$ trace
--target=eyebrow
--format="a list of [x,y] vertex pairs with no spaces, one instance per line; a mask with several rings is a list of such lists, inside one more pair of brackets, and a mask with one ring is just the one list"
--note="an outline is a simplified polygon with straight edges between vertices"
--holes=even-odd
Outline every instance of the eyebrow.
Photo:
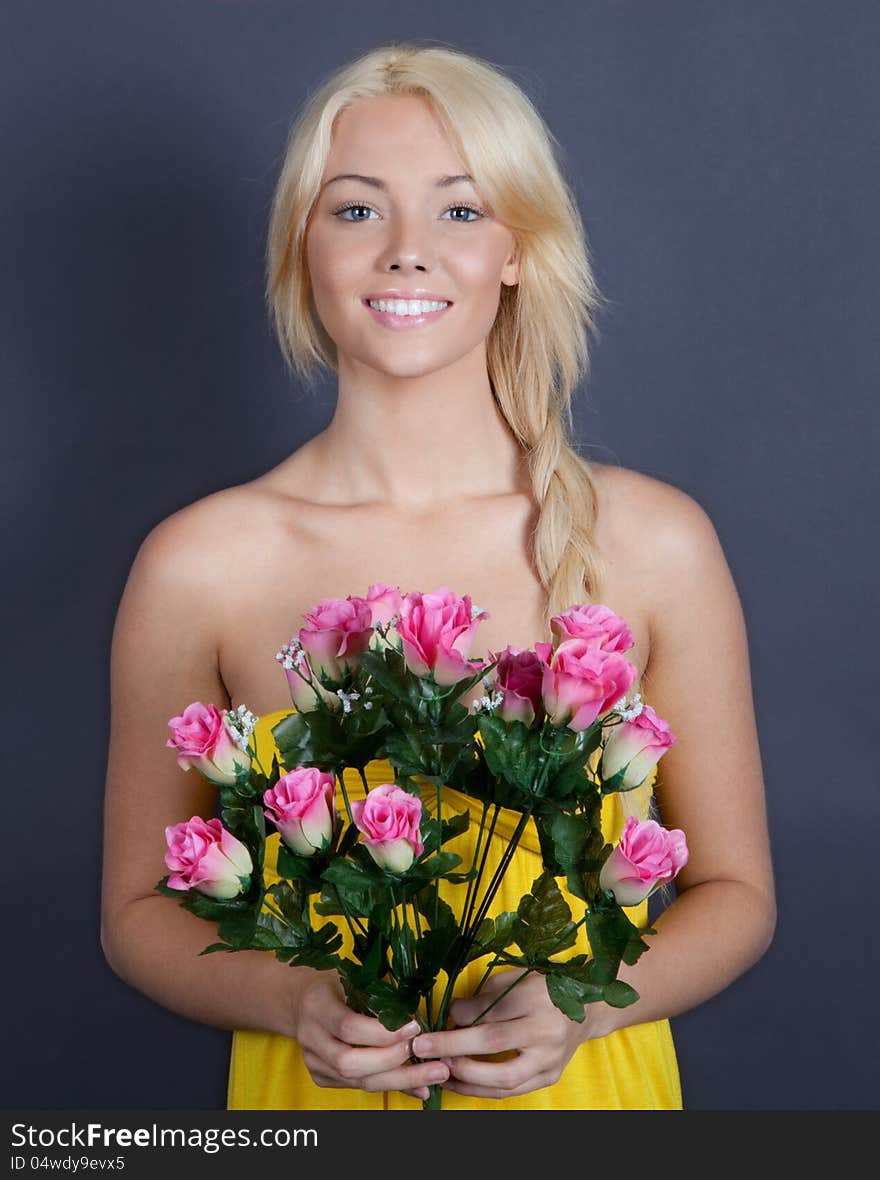
[[[324,183],[324,188],[338,181],[351,180],[372,186],[387,192],[388,185],[380,179],[359,174],[338,174]],[[441,176],[436,182],[436,188],[446,188],[458,183],[465,182],[474,183],[473,177],[467,174]]]

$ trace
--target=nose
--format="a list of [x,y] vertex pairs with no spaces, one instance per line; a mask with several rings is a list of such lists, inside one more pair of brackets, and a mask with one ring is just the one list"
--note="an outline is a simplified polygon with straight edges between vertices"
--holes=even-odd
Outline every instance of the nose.
[[434,247],[430,240],[429,230],[415,218],[402,217],[398,222],[396,230],[388,240],[385,261],[388,271],[417,272],[426,272],[433,264]]

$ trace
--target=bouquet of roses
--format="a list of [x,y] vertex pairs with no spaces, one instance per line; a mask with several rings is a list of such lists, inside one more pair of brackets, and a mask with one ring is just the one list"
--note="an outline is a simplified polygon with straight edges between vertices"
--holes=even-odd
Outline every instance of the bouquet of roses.
[[[543,974],[551,1001],[570,1019],[583,1021],[586,1004],[600,1001],[622,1008],[639,998],[617,975],[620,963],[633,964],[648,946],[626,912],[674,877],[688,859],[684,833],[629,816],[616,847],[606,843],[600,826],[603,797],[640,787],[674,739],[669,727],[636,693],[626,701],[638,670],[623,654],[634,645],[626,621],[602,604],[575,605],[551,620],[552,641],[527,650],[508,647],[484,660],[468,658],[477,626],[488,614],[446,588],[423,594],[375,584],[362,596],[323,600],[304,615],[306,626],[278,651],[295,709],[272,728],[275,748],[270,767],[262,764],[252,735],[258,719],[243,705],[231,711],[196,702],[168,722],[181,768],[197,767],[219,790],[219,818],[191,820],[166,828],[168,874],[156,888],[218,927],[219,939],[201,953],[255,949],[274,953],[282,962],[339,972],[349,1006],[395,1029],[414,1019],[426,1030],[445,1029],[456,982],[468,963],[486,958],[482,984],[495,968],[517,968],[511,987],[531,973]],[[492,913],[493,901],[529,824],[536,828],[543,869],[514,910]],[[278,830],[277,881],[265,884],[266,824]],[[393,781],[369,787],[364,768],[378,758],[393,767]],[[515,815],[512,835],[500,853],[493,832],[504,808]],[[440,1086],[434,1086],[426,1107],[440,1107]],[[558,880],[583,911],[576,919]],[[473,807],[452,806],[462,795]]]

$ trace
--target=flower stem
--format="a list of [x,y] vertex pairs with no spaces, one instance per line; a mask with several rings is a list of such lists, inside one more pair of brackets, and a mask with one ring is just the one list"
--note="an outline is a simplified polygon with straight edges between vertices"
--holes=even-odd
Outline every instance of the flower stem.
[[429,1086],[429,1097],[423,1100],[422,1108],[425,1110],[438,1110],[442,1109],[442,1085],[438,1083]]
[[[354,819],[350,804],[349,798],[344,779],[344,768],[337,773],[336,777],[340,785],[341,790],[348,819],[350,824],[354,825]],[[360,772],[363,776],[363,771]]]
[[498,1003],[522,980],[531,973],[532,968],[528,968],[519,975],[491,1001],[487,1007],[472,1021],[470,1027],[475,1025]]

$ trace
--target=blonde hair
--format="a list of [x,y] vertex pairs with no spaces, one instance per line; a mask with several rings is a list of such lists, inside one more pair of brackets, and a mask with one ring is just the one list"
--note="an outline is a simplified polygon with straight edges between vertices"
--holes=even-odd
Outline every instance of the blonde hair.
[[337,71],[312,96],[293,125],[272,205],[267,246],[267,298],[283,354],[301,377],[308,378],[317,367],[335,368],[335,348],[314,312],[305,261],[307,218],[321,186],[335,117],[354,100],[388,94],[417,94],[430,98],[447,135],[497,217],[515,236],[521,276],[517,287],[502,286],[498,315],[487,340],[488,371],[496,402],[515,437],[525,449],[540,516],[532,538],[535,566],[548,597],[547,620],[570,605],[599,598],[602,571],[593,536],[598,504],[589,464],[576,453],[570,441],[572,392],[588,368],[588,341],[600,300],[577,207],[556,158],[554,138],[521,88],[492,65],[449,46],[402,43],[375,48]]
[[307,222],[320,190],[336,117],[356,100],[393,94],[416,95],[429,99],[445,133],[495,215],[514,235],[520,268],[518,286],[501,285],[499,309],[486,343],[489,380],[498,408],[525,452],[539,514],[531,539],[533,562],[546,595],[546,623],[570,605],[601,600],[604,563],[594,539],[599,497],[589,463],[576,450],[572,440],[572,392],[589,371],[589,337],[597,333],[596,316],[604,300],[597,288],[580,213],[562,167],[560,145],[522,89],[495,65],[443,43],[422,40],[387,44],[370,50],[334,72],[312,94],[293,123],[272,203],[267,244],[267,302],[285,361],[306,382],[319,368],[335,369],[335,346],[315,313],[305,258]]

